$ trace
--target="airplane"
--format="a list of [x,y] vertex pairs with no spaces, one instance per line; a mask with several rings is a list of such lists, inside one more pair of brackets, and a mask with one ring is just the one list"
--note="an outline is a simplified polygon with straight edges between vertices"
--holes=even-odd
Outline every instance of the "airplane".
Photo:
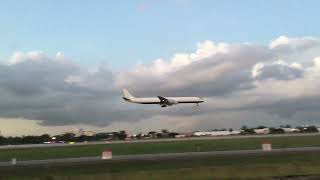
[[162,97],[164,96],[150,97],[138,98],[131,95],[127,89],[123,89],[123,99],[128,102],[142,104],[158,104],[162,107],[172,106],[173,105],[181,103],[194,103],[198,105],[200,103],[204,102],[201,98],[197,97]]

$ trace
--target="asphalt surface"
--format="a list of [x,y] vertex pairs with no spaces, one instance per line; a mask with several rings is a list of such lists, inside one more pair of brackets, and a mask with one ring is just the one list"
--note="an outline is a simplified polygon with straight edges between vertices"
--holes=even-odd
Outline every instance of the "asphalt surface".
[[221,151],[197,152],[173,153],[151,154],[133,155],[129,155],[113,156],[112,159],[104,160],[99,156],[97,157],[88,157],[74,158],[54,159],[38,160],[20,161],[16,161],[16,164],[12,164],[12,162],[0,162],[0,167],[13,166],[22,166],[49,165],[74,164],[94,162],[108,162],[127,161],[150,160],[157,160],[166,159],[181,158],[204,157],[219,155],[229,155],[264,154],[280,153],[295,152],[311,152],[320,151],[320,147],[304,147],[300,148],[290,148],[274,149],[270,151],[264,151],[260,149],[254,150],[243,150]]
[[45,144],[35,144],[15,145],[6,145],[0,146],[0,149],[8,149],[27,148],[50,147],[54,147],[75,146],[90,145],[109,144],[113,144],[134,143],[138,143],[159,142],[166,142],[179,141],[200,140],[205,140],[226,139],[233,139],[252,138],[256,138],[273,137],[277,137],[308,136],[319,136],[320,134],[320,133],[301,133],[297,134],[296,133],[292,134],[285,134],[265,135],[238,135],[220,136],[200,137],[177,138],[165,139],[152,139],[132,140],[112,141],[105,141],[91,142],[83,143],[83,142],[71,144],[65,143]]

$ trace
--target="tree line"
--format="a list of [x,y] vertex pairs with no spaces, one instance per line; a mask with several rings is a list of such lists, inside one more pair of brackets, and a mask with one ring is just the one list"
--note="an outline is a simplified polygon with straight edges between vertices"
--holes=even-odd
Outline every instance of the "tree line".
[[0,145],[9,145],[30,144],[35,144],[50,143],[54,143],[75,142],[95,141],[106,140],[123,140],[127,137],[127,133],[124,131],[118,131],[120,132],[102,133],[97,133],[96,135],[90,136],[83,135],[77,136],[73,133],[65,133],[60,135],[52,136],[52,138],[49,134],[45,134],[38,136],[32,136],[10,137],[12,136],[6,137],[0,136]]
[[13,137],[9,136],[9,137],[0,136],[0,145],[9,145],[32,144],[55,143],[78,142],[100,141],[105,140],[124,140],[128,138],[134,139],[153,138],[173,138],[179,133],[171,132],[167,131],[169,130],[164,129],[159,133],[155,131],[150,131],[149,133],[145,134],[140,133],[135,135],[134,137],[132,136],[129,137],[126,131],[113,132],[99,133],[96,134],[91,136],[83,135],[77,135],[74,133],[65,133],[60,135],[50,136],[49,134],[45,134],[38,136],[21,136]]
[[[133,136],[129,136],[125,131],[114,132],[100,133],[90,136],[82,135],[78,136],[73,133],[65,133],[60,135],[52,136],[48,134],[44,134],[39,136],[29,136],[13,137],[9,136],[9,137],[0,136],[0,145],[11,145],[28,144],[32,144],[53,143],[78,142],[100,141],[107,140],[119,140],[134,139],[157,138],[175,138],[179,133],[174,132],[170,132],[164,128],[161,132],[151,131],[146,134],[139,133]],[[242,135],[252,135],[257,133],[254,130],[268,128],[264,126],[259,126],[254,128],[250,128],[246,126],[242,126],[240,131]],[[308,133],[319,132],[317,126],[299,126],[294,129],[297,129],[299,133]],[[276,128],[273,127],[269,128],[269,134],[281,134],[286,133],[284,129],[287,128],[291,128],[290,124]],[[228,130],[224,128],[222,129],[215,129],[212,131],[224,131]],[[230,127],[229,132],[234,131]]]

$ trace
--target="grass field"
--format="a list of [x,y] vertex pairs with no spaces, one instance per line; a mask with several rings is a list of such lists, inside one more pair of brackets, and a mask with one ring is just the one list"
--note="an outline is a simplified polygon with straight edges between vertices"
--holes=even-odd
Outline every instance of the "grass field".
[[314,135],[316,136],[278,137],[256,138],[228,139],[202,140],[179,141],[165,142],[128,143],[122,144],[109,144],[95,145],[73,146],[60,147],[40,148],[12,149],[4,149],[0,150],[0,161],[7,161],[14,157],[18,160],[50,159],[55,158],[80,157],[99,156],[104,149],[112,149],[114,155],[144,154],[153,153],[183,152],[202,151],[238,150],[241,149],[257,149],[261,148],[261,143],[265,141],[271,141],[274,148],[303,147],[320,146],[320,135]]
[[148,180],[152,179],[156,180],[165,179],[186,179],[190,180],[201,179],[224,179],[228,178],[235,179],[246,179],[250,178],[259,179],[272,179],[290,176],[310,176],[316,179],[320,177],[320,152],[297,152],[295,153],[277,154],[243,155],[215,156],[203,158],[187,159],[178,159],[150,161],[133,161],[109,162],[90,164],[55,166],[25,167],[14,167],[0,168],[0,180],[15,179],[38,180],[42,179],[53,180],[74,180],[113,179]]

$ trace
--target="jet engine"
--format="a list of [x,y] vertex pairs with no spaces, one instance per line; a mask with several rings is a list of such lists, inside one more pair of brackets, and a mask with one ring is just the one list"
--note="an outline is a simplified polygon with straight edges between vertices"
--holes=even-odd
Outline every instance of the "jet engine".
[[171,106],[175,104],[179,104],[177,103],[179,102],[173,99],[169,99],[159,96],[157,97],[160,99],[160,103],[161,107]]
[[179,104],[178,103],[176,100],[172,99],[168,99],[166,103],[167,105],[171,106],[175,104]]

